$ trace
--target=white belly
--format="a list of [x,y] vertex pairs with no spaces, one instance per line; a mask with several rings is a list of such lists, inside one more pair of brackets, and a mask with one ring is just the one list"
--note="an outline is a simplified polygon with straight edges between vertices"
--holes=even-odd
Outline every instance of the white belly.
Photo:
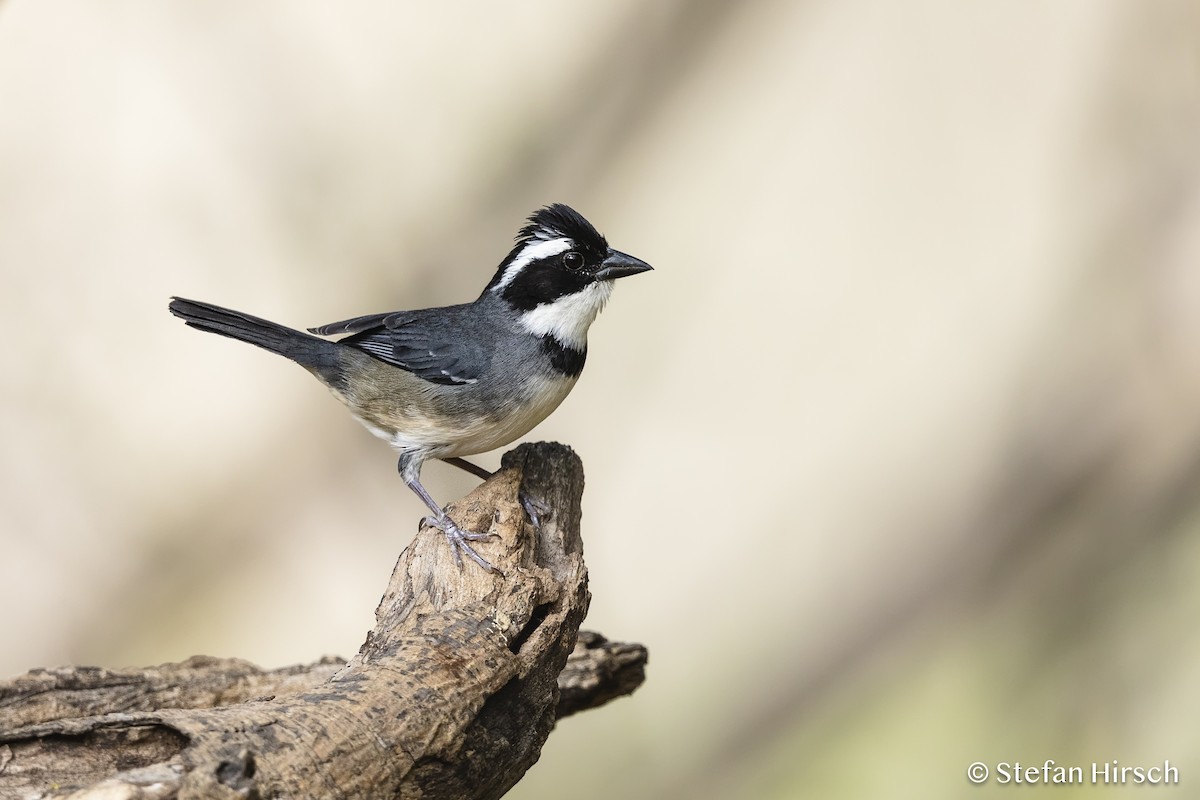
[[424,450],[430,458],[462,457],[490,451],[506,445],[525,435],[556,409],[574,386],[576,379],[560,377],[546,378],[539,377],[526,384],[523,399],[515,399],[500,412],[490,416],[473,415],[455,420],[434,419],[421,415],[408,416],[396,432],[386,430],[360,417],[359,421],[374,434],[387,442],[398,451]]

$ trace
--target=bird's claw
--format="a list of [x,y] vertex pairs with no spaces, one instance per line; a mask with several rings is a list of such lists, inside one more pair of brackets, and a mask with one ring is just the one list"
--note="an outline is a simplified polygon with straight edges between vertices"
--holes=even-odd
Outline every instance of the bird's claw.
[[461,530],[447,515],[440,518],[429,516],[422,519],[422,524],[428,524],[443,531],[452,548],[457,565],[461,569],[463,565],[461,554],[465,554],[481,567],[488,571],[503,576],[503,572],[478,554],[469,543],[473,541],[484,541],[499,537],[493,533],[480,533]]
[[540,500],[526,493],[523,490],[519,492],[519,500],[529,519],[535,528],[540,528],[542,519],[549,517],[551,511],[550,507]]

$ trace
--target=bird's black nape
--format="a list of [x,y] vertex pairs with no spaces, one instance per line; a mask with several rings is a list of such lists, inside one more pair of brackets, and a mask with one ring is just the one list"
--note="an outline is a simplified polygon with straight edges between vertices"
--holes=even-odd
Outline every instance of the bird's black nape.
[[548,240],[564,237],[572,239],[579,247],[599,252],[607,249],[608,245],[604,236],[597,231],[593,225],[574,209],[564,204],[555,203],[538,210],[529,216],[527,223],[517,235],[516,242],[518,247],[535,240]]

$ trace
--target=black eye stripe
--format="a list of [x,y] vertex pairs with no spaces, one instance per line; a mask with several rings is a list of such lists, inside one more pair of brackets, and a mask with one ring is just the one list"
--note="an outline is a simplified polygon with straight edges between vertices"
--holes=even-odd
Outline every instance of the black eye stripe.
[[500,296],[514,308],[521,311],[531,310],[539,305],[552,302],[559,297],[578,292],[595,280],[587,270],[569,270],[564,268],[559,257],[555,257],[533,262],[520,271],[501,291]]

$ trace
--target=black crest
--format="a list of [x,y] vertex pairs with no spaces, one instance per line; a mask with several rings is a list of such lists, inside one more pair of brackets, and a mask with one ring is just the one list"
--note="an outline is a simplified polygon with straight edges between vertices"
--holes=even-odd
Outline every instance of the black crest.
[[579,213],[565,204],[555,203],[533,213],[516,237],[517,249],[527,243],[537,240],[548,240],[564,237],[572,239],[579,247],[596,251],[606,251],[608,246],[606,239]]

